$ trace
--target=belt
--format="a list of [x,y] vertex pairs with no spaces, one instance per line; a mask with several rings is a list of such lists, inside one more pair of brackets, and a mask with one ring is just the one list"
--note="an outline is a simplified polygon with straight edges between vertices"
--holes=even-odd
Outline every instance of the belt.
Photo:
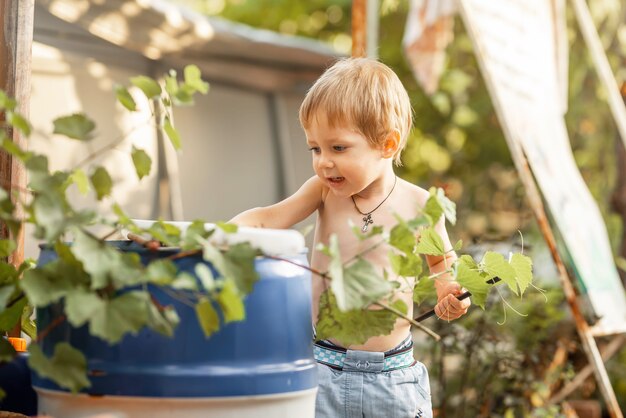
[[[317,362],[331,367],[337,369],[342,370],[346,360],[347,352],[352,350],[347,350],[343,347],[331,346],[322,341],[317,341],[314,345],[314,356]],[[409,367],[416,363],[413,354],[413,345],[411,341],[409,345],[398,350],[394,350],[384,353],[384,355],[382,371],[389,371]],[[356,362],[355,367],[360,368],[360,362]],[[368,365],[363,367],[367,368]]]

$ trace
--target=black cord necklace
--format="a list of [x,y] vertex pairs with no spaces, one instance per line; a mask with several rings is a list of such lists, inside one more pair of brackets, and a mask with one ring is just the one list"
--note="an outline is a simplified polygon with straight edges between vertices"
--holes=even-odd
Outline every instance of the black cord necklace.
[[363,221],[364,223],[361,229],[363,233],[367,232],[369,225],[373,223],[372,219],[371,214],[375,211],[389,198],[393,191],[397,182],[397,175],[394,178],[394,183],[390,192],[374,209],[369,212],[365,213],[360,210],[357,205],[353,194],[351,197],[355,208],[360,214],[364,216]]

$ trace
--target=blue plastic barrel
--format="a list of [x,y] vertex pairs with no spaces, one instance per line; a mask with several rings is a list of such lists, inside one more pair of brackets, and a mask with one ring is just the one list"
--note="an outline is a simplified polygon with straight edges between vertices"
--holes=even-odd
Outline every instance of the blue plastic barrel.
[[[227,324],[209,338],[205,337],[198,323],[194,310],[153,286],[149,289],[161,305],[174,305],[181,320],[172,339],[145,328],[136,335],[128,335],[119,343],[112,346],[103,340],[89,335],[87,327],[73,328],[67,321],[52,330],[41,343],[44,353],[51,357],[56,342],[68,342],[87,356],[91,387],[81,396],[58,395],[67,391],[33,373],[33,384],[40,396],[40,412],[61,417],[60,405],[78,411],[79,406],[66,403],[93,401],[111,401],[132,397],[135,405],[144,402],[147,406],[146,417],[169,416],[195,416],[194,412],[180,415],[183,406],[198,403],[198,416],[212,417],[211,410],[220,410],[211,405],[211,400],[238,408],[261,400],[263,405],[283,399],[297,400],[298,408],[307,408],[297,416],[313,416],[317,377],[311,342],[311,297],[310,274],[307,270],[285,261],[258,257],[255,263],[260,279],[245,300],[246,321]],[[174,254],[177,250],[161,250],[153,253],[129,241],[112,241],[111,244],[123,251],[137,252],[144,263]],[[62,313],[60,306],[56,305],[37,311],[38,329],[43,329]],[[179,270],[193,274],[196,263],[207,263],[199,256],[174,259]],[[57,258],[52,249],[42,247],[38,265],[43,265]],[[173,407],[173,415],[158,415],[165,399],[174,400],[180,408]],[[306,258],[303,254],[295,257],[284,257],[300,264],[307,264]],[[272,406],[273,416],[281,410],[278,404]],[[246,415],[243,410],[238,416],[265,416],[256,414]],[[131,416],[143,415],[135,410]]]

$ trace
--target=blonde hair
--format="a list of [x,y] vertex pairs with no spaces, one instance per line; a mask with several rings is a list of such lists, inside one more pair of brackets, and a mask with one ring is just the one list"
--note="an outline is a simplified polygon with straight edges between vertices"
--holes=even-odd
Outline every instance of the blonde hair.
[[330,125],[349,124],[367,139],[373,146],[382,145],[386,137],[396,128],[400,134],[399,148],[394,155],[394,160],[397,165],[401,165],[400,154],[406,143],[409,132],[412,126],[412,110],[409,97],[397,75],[383,63],[367,58],[346,58],[338,61],[324,72],[309,90],[300,108],[299,118],[303,128],[307,129],[319,110],[325,112]]

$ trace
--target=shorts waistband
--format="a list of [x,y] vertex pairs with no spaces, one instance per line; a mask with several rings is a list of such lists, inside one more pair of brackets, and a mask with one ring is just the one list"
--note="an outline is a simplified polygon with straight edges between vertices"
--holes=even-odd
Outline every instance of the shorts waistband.
[[398,347],[386,352],[374,352],[355,350],[351,350],[330,344],[325,341],[317,341],[314,345],[314,356],[317,362],[339,370],[350,371],[373,372],[390,371],[412,366],[416,362],[413,356],[413,341],[401,343]]

